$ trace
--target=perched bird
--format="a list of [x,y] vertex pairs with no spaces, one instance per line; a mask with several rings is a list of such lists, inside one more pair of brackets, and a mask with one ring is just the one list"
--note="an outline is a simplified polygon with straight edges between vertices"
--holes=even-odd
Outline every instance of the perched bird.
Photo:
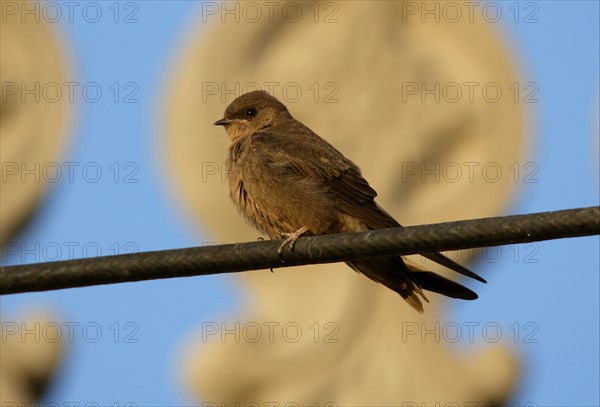
[[[358,167],[327,142],[291,116],[286,106],[265,91],[254,91],[237,97],[225,110],[224,117],[213,124],[224,126],[231,140],[226,166],[231,198],[245,218],[259,230],[273,239],[286,238],[279,250],[280,256],[287,243],[293,250],[293,244],[300,236],[363,231],[401,226],[375,202],[376,193],[362,176]],[[469,300],[477,298],[477,294],[465,287],[397,256],[391,257],[386,256],[365,260],[353,261],[346,263],[353,269],[396,292],[418,311],[423,312],[422,299],[429,302],[422,289],[437,292],[450,297]],[[426,257],[459,273],[484,282],[482,278],[439,253],[421,253]]]

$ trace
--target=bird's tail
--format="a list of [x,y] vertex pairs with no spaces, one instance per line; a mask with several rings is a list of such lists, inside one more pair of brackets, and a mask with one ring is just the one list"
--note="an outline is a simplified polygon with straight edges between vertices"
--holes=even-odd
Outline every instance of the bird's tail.
[[433,272],[424,269],[409,260],[403,259],[407,267],[411,271],[413,276],[422,289],[434,292],[453,298],[468,300],[474,300],[478,298],[477,294],[471,290],[453,281]]
[[379,257],[366,260],[360,260],[346,263],[356,271],[396,292],[412,306],[416,310],[421,313],[424,312],[422,300],[429,302],[422,290],[418,282],[404,263],[400,257]]
[[347,262],[350,267],[401,295],[412,307],[420,313],[424,313],[422,300],[429,302],[422,289],[439,293],[449,297],[467,300],[472,300],[478,297],[476,293],[465,287],[440,275],[423,269],[416,264],[398,257],[382,257],[373,259]]

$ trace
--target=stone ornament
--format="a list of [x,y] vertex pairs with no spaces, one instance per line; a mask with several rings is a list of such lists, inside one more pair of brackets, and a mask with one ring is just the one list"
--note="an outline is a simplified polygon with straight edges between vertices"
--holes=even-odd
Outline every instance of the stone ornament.
[[[502,40],[499,27],[459,6],[466,17],[456,22],[408,13],[415,2],[276,2],[282,8],[289,4],[287,15],[276,8],[271,17],[265,8],[262,18],[254,22],[243,3],[228,3],[228,15],[220,7],[199,10],[197,29],[189,33],[174,64],[166,88],[163,143],[168,184],[209,244],[256,240],[258,234],[244,222],[229,199],[224,164],[229,140],[222,130],[211,125],[237,95],[259,88],[266,90],[286,104],[292,114],[360,166],[366,179],[379,192],[378,203],[405,225],[498,215],[504,211],[525,176],[535,172],[523,162],[528,141],[522,87],[510,52]],[[217,316],[190,336],[181,369],[186,384],[195,400],[218,403],[296,403],[300,405],[396,405],[400,403],[505,402],[515,389],[519,373],[517,357],[503,344],[486,345],[465,355],[457,353],[442,330],[446,323],[441,315],[446,300],[432,293],[423,317],[413,311],[395,294],[340,264],[241,273],[237,277],[244,306],[239,315]],[[452,257],[465,264],[471,259],[467,252]],[[300,11],[302,18],[292,22],[291,6]],[[413,261],[443,273],[417,256]]]

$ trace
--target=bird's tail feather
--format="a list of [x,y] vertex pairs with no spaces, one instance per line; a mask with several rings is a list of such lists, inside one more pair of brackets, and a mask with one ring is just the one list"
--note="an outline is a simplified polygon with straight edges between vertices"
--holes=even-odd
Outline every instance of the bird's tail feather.
[[412,273],[412,275],[422,289],[442,294],[452,298],[467,300],[473,300],[478,298],[477,294],[469,289],[436,273],[427,270],[408,259],[403,259],[407,267]]
[[472,300],[478,298],[477,294],[469,289],[455,282],[433,272],[425,270],[411,261],[396,257],[381,257],[372,259],[347,262],[349,266],[374,281],[382,284],[400,295],[418,312],[424,313],[422,300],[429,302],[422,289],[445,295],[449,297],[467,300]]
[[473,300],[478,298],[477,294],[471,290],[455,282],[433,272],[427,271],[417,272],[413,274],[422,289],[439,293],[452,298],[467,300]]
[[419,284],[402,260],[398,257],[380,257],[367,260],[360,260],[347,263],[350,267],[374,281],[382,284],[388,288],[396,292],[403,298],[416,310],[421,313],[424,312],[422,300],[429,302],[422,290]]
[[437,263],[464,275],[477,280],[483,283],[486,283],[486,280],[481,277],[463,266],[445,256],[440,253],[434,253],[422,253],[422,257],[423,256]]

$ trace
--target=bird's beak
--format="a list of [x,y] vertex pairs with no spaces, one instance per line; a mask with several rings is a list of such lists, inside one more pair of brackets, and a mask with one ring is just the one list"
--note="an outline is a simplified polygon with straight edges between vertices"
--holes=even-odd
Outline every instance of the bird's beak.
[[215,123],[214,121],[214,125],[218,125],[223,126],[227,125],[231,123],[231,120],[223,118],[219,120],[218,119]]

